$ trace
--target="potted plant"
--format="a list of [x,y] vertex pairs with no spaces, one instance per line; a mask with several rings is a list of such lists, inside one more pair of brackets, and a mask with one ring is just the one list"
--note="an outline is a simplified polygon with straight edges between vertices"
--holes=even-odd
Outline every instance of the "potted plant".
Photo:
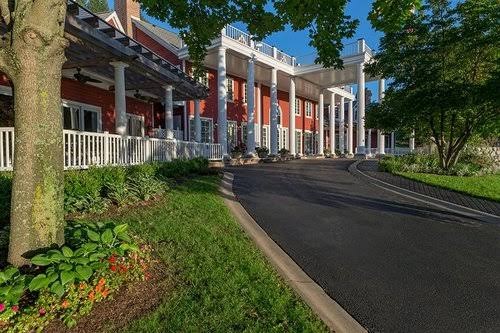
[[259,158],[265,158],[267,157],[269,153],[269,149],[266,147],[257,147],[256,150],[257,154]]
[[238,159],[242,157],[244,152],[244,151],[243,147],[239,146],[236,146],[231,149],[231,157],[234,159]]
[[331,156],[331,150],[329,148],[325,148],[323,152],[324,156],[328,158],[332,157]]
[[279,152],[278,152],[281,157],[284,158],[288,156],[290,152],[285,148],[281,148],[283,149],[279,150]]

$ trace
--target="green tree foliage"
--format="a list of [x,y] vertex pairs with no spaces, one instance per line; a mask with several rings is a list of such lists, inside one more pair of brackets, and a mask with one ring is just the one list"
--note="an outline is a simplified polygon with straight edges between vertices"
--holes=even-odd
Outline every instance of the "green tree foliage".
[[180,34],[188,46],[191,59],[194,63],[194,67],[200,69],[195,75],[201,74],[202,64],[206,54],[206,49],[226,25],[235,22],[242,22],[248,26],[249,33],[253,35],[255,40],[261,40],[270,34],[284,29],[286,25],[290,25],[293,30],[308,30],[311,39],[310,45],[316,48],[318,55],[316,62],[321,63],[328,67],[342,68],[340,53],[342,46],[342,39],[352,37],[359,22],[344,14],[348,0],[275,0],[270,2],[266,0],[235,0],[227,1],[167,0],[163,1],[151,0],[141,0],[142,8],[150,15],[163,21],[167,21],[172,27],[180,29]]
[[78,3],[94,13],[98,13],[105,12],[109,11],[109,8],[107,0],[77,0],[77,4]]
[[402,29],[396,30],[392,24],[385,28],[386,34],[381,41],[381,51],[376,55],[374,63],[366,68],[370,74],[390,78],[390,84],[383,102],[378,105],[372,105],[367,113],[367,122],[370,127],[388,130],[404,130],[408,132],[415,128],[419,137],[431,138],[432,142],[436,144],[442,169],[448,169],[453,167],[466,143],[476,134],[485,136],[498,135],[500,124],[500,24],[500,2],[496,0],[467,0],[453,5],[448,1],[427,1],[406,20]]

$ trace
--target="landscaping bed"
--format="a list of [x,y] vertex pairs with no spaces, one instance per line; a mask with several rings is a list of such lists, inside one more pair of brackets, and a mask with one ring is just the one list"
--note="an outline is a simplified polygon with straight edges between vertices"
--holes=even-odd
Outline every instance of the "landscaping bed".
[[[225,206],[218,192],[220,177],[209,170],[206,160],[194,160],[123,168],[115,167],[65,172],[65,205],[68,221],[65,245],[40,254],[31,259],[33,265],[17,270],[7,267],[0,274],[0,331],[20,332],[44,329],[48,332],[84,332],[107,331],[119,329],[131,332],[228,331],[303,331],[326,332],[327,328],[279,277],[239,227]],[[10,184],[10,174],[0,174],[4,182]],[[0,195],[2,200],[11,195],[5,188]],[[2,221],[9,221],[7,213]],[[6,252],[4,240],[2,252]]]

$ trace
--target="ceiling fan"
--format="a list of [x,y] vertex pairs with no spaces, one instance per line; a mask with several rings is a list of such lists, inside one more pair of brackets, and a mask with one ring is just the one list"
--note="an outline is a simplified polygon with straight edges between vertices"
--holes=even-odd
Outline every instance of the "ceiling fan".
[[81,73],[81,68],[77,68],[77,73],[74,74],[74,78],[79,82],[84,84],[88,82],[97,83],[102,83],[102,81],[95,79],[92,78],[92,77],[85,75]]

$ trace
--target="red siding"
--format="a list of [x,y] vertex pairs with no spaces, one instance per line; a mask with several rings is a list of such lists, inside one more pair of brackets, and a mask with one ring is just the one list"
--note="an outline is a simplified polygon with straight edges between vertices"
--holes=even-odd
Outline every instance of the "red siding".
[[167,49],[163,46],[134,25],[133,30],[133,35],[136,40],[166,60],[170,62],[175,65],[181,65],[182,61],[171,51]]

